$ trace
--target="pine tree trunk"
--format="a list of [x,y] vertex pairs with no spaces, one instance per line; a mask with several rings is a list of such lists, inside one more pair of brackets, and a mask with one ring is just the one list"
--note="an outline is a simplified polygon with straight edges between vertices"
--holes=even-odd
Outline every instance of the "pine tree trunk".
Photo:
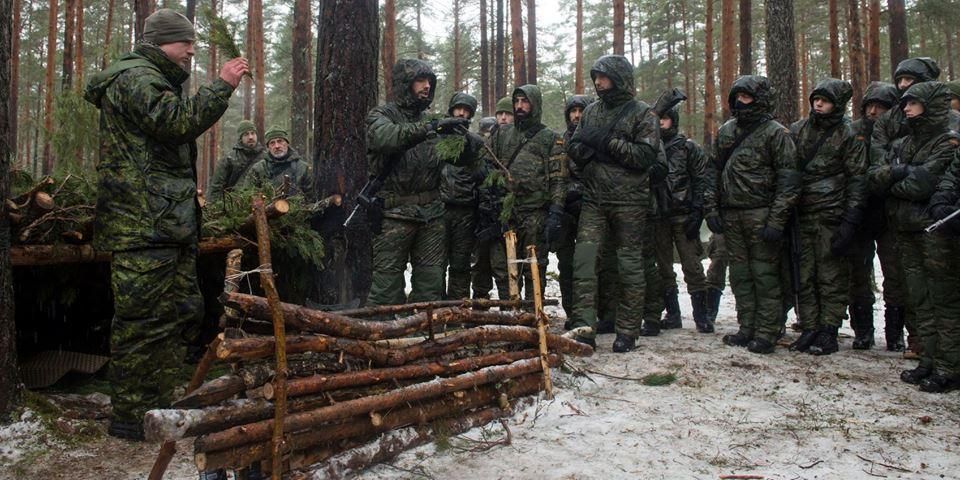
[[[11,35],[11,51],[9,57],[10,64],[9,91],[9,103],[10,121],[9,126],[10,132],[9,137],[12,145],[19,145],[18,132],[19,109],[18,104],[19,92],[20,34],[15,35]],[[24,31],[21,25],[21,4],[20,0],[12,0],[12,16],[11,27],[13,32],[20,32]],[[16,153],[10,161],[12,166],[16,167],[18,163]],[[25,142],[27,151],[29,149],[29,142]],[[1,60],[0,65],[4,65]]]
[[308,58],[309,46],[312,42],[311,35],[311,12],[310,0],[296,0],[293,9],[292,70],[290,141],[293,147],[305,158],[309,158],[308,145],[308,109],[309,99],[308,84],[310,75]]
[[[201,161],[198,166],[197,171],[197,186],[206,192],[207,182],[212,171],[212,165],[216,162],[217,136],[216,125],[205,132],[204,138],[204,149]],[[207,82],[212,82],[217,78],[218,50],[216,46],[212,44],[207,48],[209,53],[207,71]],[[218,4],[217,0],[210,0],[210,7],[213,12],[218,12]]]
[[624,0],[613,0],[613,53],[616,55],[624,55],[625,49],[625,9]]
[[513,63],[514,85],[516,87],[527,84],[527,77],[526,64],[524,52],[522,24],[522,5],[521,0],[510,0],[511,39]]
[[[0,207],[0,423],[5,423],[10,419],[15,407],[19,403],[22,386],[19,376],[16,342],[16,331],[13,301],[14,297],[9,255],[10,240],[10,227],[5,205]],[[0,198],[5,199],[9,197],[9,173],[13,156],[12,124],[15,118],[15,112],[11,110],[11,95],[0,95]],[[11,70],[5,67],[12,61],[13,38],[20,33],[15,32],[12,15],[2,14],[0,18],[0,92],[8,92],[15,83],[11,77]],[[0,0],[0,11],[11,12],[14,6],[11,0]]]
[[416,6],[416,20],[417,42],[417,58],[421,60],[425,60],[426,54],[423,40],[422,17],[423,6],[421,0],[418,0]]
[[84,40],[83,36],[84,32],[84,21],[83,0],[75,0],[76,18],[76,23],[74,55],[74,60],[73,64],[75,77],[74,88],[77,92],[83,91],[84,73],[84,59],[83,50]]
[[480,0],[480,23],[479,27],[480,31],[480,91],[482,99],[481,104],[483,114],[488,116],[493,114],[494,104],[492,90],[490,82],[490,49],[488,39],[487,0]]
[[945,54],[947,58],[947,78],[952,81],[955,78],[954,73],[953,39],[953,35],[948,26],[944,24],[945,46]]
[[798,38],[798,52],[800,63],[801,80],[799,101],[801,106],[801,114],[804,118],[809,115],[810,104],[807,100],[810,92],[808,71],[809,65],[809,57],[805,43],[805,37],[802,33]]
[[897,64],[909,57],[909,48],[907,32],[905,4],[904,0],[887,0],[889,19],[890,63],[891,70],[890,73],[892,79],[895,72]]
[[[735,8],[735,4],[734,0],[722,0],[721,25],[720,66],[720,87],[721,97],[725,97],[731,88],[734,79],[737,66],[736,63],[736,40],[734,26]],[[727,102],[721,102],[724,121],[730,117],[730,110]]]
[[54,160],[51,143],[51,138],[54,132],[53,117],[53,79],[55,72],[55,64],[57,49],[57,0],[49,0],[47,50],[47,59],[45,75],[44,120],[43,169],[43,174],[49,174],[53,171]]
[[253,20],[247,27],[253,31],[251,38],[252,46],[251,65],[254,76],[253,82],[255,91],[254,98],[254,124],[261,135],[265,133],[265,79],[264,32],[263,7],[262,0],[250,0],[251,15],[253,15]]
[[[333,194],[342,194],[344,201],[343,211],[353,210],[357,195],[367,180],[366,145],[366,115],[377,103],[378,4],[376,0],[360,0],[349,3],[322,1],[318,11],[318,33],[316,59],[317,71],[315,76],[314,173],[318,187],[323,197]],[[369,230],[365,228],[345,230],[341,228],[342,220],[322,223],[327,227],[321,229],[325,244],[326,257],[324,270],[320,274],[320,302],[324,304],[339,304],[365,298],[370,287],[372,246]],[[328,215],[342,212],[328,210]],[[352,107],[344,110],[344,104]]]
[[847,40],[849,47],[850,81],[853,88],[852,108],[853,118],[860,118],[861,108],[861,102],[865,86],[864,55],[861,33],[860,29],[861,25],[859,16],[860,10],[859,0],[848,0],[848,29]]
[[385,96],[388,102],[393,99],[392,84],[392,69],[396,61],[396,4],[395,0],[386,0],[384,4],[384,30],[382,36],[381,59],[384,78],[384,86]]
[[65,0],[64,5],[64,22],[61,79],[61,91],[65,92],[72,89],[74,64],[74,49],[76,33],[76,0]]
[[838,6],[838,0],[828,0],[828,7],[829,36],[830,52],[830,76],[833,78],[842,78],[840,58],[839,31]]
[[714,141],[716,102],[714,63],[713,33],[714,29],[713,22],[714,15],[713,0],[706,0],[705,28],[705,44],[704,48],[705,62],[705,77],[704,86],[705,90],[704,107],[703,134],[703,144],[705,148],[712,148]]
[[133,36],[132,42],[139,42],[142,37],[145,19],[151,14],[153,10],[151,0],[133,0],[134,25]]
[[105,28],[103,50],[101,58],[100,67],[101,70],[106,69],[109,58],[113,26],[113,20],[115,9],[115,0],[109,0]]
[[584,24],[583,11],[583,0],[576,0],[576,29],[575,76],[575,93],[581,95],[585,92],[584,78],[584,63],[583,40],[583,28]]
[[534,84],[538,84],[537,63],[537,42],[536,19],[536,0],[527,0],[527,26],[528,30],[527,55],[527,83]]
[[460,92],[463,88],[463,73],[461,49],[461,0],[454,0],[453,9],[454,24],[452,33],[453,37],[453,62],[454,66],[453,79],[453,87],[455,92]]
[[685,128],[686,134],[688,138],[692,138],[692,130],[693,126],[691,121],[692,117],[692,106],[695,102],[694,90],[691,88],[692,82],[692,73],[690,68],[688,36],[689,21],[687,15],[687,0],[682,0],[680,4],[683,45],[683,62],[684,90],[688,97],[684,105],[684,112],[687,120],[681,123]]
[[739,0],[739,28],[740,58],[740,75],[749,75],[753,74],[752,41],[752,0]]
[[[247,7],[247,25],[245,35],[245,55],[249,62],[253,63],[254,45],[253,36],[254,32],[252,26],[255,20],[255,14],[253,10],[253,0],[248,0]],[[253,106],[253,79],[251,75],[245,77],[241,80],[243,87],[243,118],[252,120],[254,115]],[[265,132],[258,129],[258,135],[262,138]]]
[[869,37],[870,39],[868,53],[868,77],[869,81],[880,81],[880,0],[869,0]]
[[778,98],[774,114],[776,119],[786,126],[798,119],[798,106],[797,63],[795,41],[793,0],[766,0],[766,45],[778,45],[778,48],[771,49],[768,56],[768,69],[770,82]]
[[504,16],[505,11],[504,4],[504,0],[496,0],[497,4],[497,17],[495,21],[496,25],[495,54],[495,98],[494,103],[500,98],[506,95],[505,49],[504,26],[505,21]]

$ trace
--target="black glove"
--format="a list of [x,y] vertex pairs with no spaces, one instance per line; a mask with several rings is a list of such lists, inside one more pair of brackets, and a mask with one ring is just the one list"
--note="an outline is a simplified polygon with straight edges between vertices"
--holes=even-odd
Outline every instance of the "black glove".
[[716,214],[714,214],[707,217],[706,220],[709,230],[715,234],[722,234],[724,230],[722,220],[720,216]]
[[653,185],[657,185],[663,182],[667,178],[668,172],[668,168],[663,164],[659,162],[654,162],[648,169],[650,180]]
[[898,164],[891,167],[891,178],[894,182],[898,182],[909,176],[911,168],[909,165],[903,164]]
[[606,148],[604,131],[602,129],[594,127],[580,127],[579,134],[576,138],[582,143],[591,147],[596,151],[605,152]]
[[847,252],[854,239],[858,228],[857,224],[847,221],[842,221],[838,229],[833,235],[831,239],[831,254],[835,256],[844,256]]
[[759,233],[761,240],[772,243],[781,241],[783,237],[783,230],[777,229],[766,224]]
[[693,210],[684,225],[685,236],[689,240],[694,240],[699,239],[700,229],[702,224],[703,218],[702,210]]
[[[469,126],[470,122],[468,119],[457,117],[448,117],[437,120],[434,130],[441,134],[460,133],[464,133]],[[461,127],[464,131],[458,131]]]
[[940,220],[948,216],[958,209],[958,207],[954,205],[939,204],[931,207],[930,213],[934,220]]
[[582,207],[582,193],[577,190],[568,190],[565,199],[564,211],[568,214],[578,218]]
[[547,217],[544,230],[545,241],[549,249],[555,240],[556,241],[560,240],[562,226],[563,222],[564,210],[563,206],[557,205],[551,205]]

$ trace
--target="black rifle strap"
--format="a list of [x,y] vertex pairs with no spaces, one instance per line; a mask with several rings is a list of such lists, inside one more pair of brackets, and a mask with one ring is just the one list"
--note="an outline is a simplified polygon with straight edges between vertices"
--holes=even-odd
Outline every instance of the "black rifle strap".
[[526,143],[546,127],[542,124],[537,124],[527,130],[521,138],[519,144],[511,155],[508,161],[503,166],[509,169],[509,168],[514,160],[516,159]]
[[722,150],[720,161],[720,168],[722,171],[731,156],[742,143],[748,137],[761,126],[766,124],[769,120],[762,120],[764,121],[759,121],[743,130],[740,135],[736,137],[734,143],[728,148]]
[[828,129],[821,135],[813,146],[811,150],[807,151],[804,157],[802,164],[798,166],[798,170],[803,171],[808,163],[813,160],[826,141],[830,138],[837,129],[845,123],[839,122]]

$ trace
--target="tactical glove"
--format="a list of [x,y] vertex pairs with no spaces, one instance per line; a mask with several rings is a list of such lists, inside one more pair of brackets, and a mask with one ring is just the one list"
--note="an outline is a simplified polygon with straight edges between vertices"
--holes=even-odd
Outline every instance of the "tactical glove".
[[703,218],[702,210],[693,210],[684,225],[685,236],[689,240],[694,240],[699,239],[700,229],[702,224]]
[[435,130],[438,134],[464,133],[457,130],[462,127],[465,131],[469,126],[470,122],[468,119],[457,117],[446,117],[436,121]]
[[759,233],[761,240],[772,243],[781,241],[783,237],[783,231],[779,229],[772,227],[766,224]]
[[835,256],[844,256],[853,242],[857,229],[858,225],[848,221],[844,220],[831,238],[831,254]]
[[714,214],[707,217],[706,220],[709,230],[715,234],[722,234],[724,230],[723,227],[723,223],[721,218],[718,214]]
[[652,184],[655,185],[661,184],[667,177],[668,173],[668,169],[666,165],[660,162],[654,162],[649,168],[648,170]]
[[606,151],[606,145],[604,136],[604,132],[602,129],[594,127],[582,127],[581,125],[577,139],[582,143],[589,146],[593,149],[602,153]]
[[934,220],[940,220],[945,218],[951,214],[959,208],[954,205],[939,204],[931,207],[930,213]]
[[551,205],[547,217],[544,232],[545,241],[548,247],[552,246],[554,242],[560,240],[564,210],[563,206],[557,205]]
[[898,164],[890,167],[892,181],[898,182],[909,176],[911,168],[909,165],[903,164]]

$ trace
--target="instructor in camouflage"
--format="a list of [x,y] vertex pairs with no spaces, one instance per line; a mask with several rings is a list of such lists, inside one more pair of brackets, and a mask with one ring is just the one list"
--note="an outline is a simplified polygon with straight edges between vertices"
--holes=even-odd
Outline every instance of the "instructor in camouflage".
[[196,263],[200,211],[197,202],[196,164],[196,139],[219,119],[227,109],[230,96],[248,69],[245,58],[230,59],[220,70],[219,78],[200,88],[195,96],[186,99],[181,91],[194,51],[195,34],[192,22],[172,9],[159,9],[145,20],[142,40],[135,49],[89,80],[84,97],[100,110],[100,150],[94,248],[113,253],[111,278],[115,311],[111,339],[112,416],[108,432],[115,437],[143,439],[142,415],[150,408],[164,408],[170,403],[191,332],[199,326],[204,308],[197,282]]
[[251,166],[266,156],[266,149],[259,141],[255,125],[251,120],[242,120],[237,128],[238,141],[228,154],[218,162],[212,179],[208,199],[215,201],[219,201],[223,199],[225,193],[233,189]]

